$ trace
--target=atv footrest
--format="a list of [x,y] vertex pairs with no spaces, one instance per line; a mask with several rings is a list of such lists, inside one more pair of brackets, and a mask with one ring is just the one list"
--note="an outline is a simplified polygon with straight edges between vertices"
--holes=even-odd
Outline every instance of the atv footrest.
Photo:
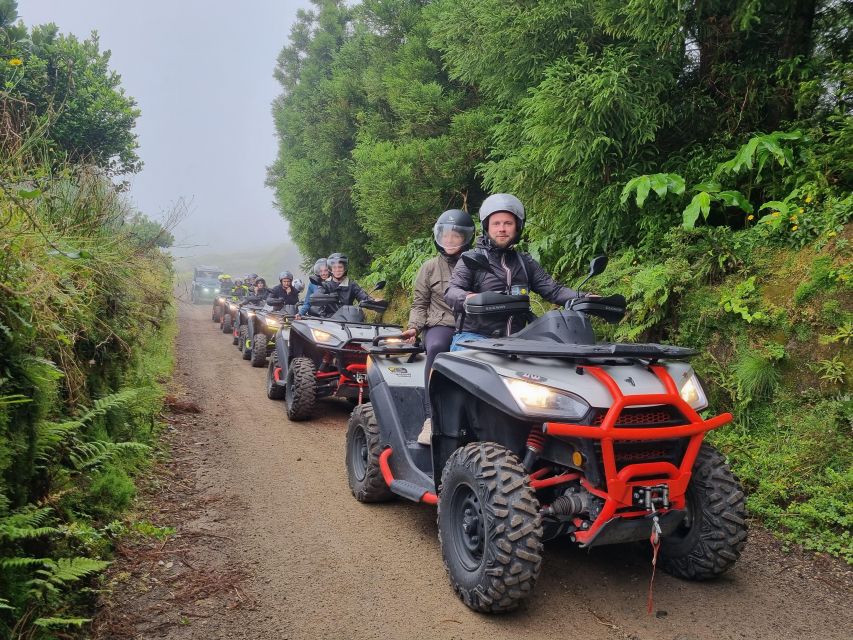
[[416,502],[420,501],[423,495],[431,490],[429,487],[425,487],[409,481],[396,479],[391,482],[389,487],[392,492],[403,497]]

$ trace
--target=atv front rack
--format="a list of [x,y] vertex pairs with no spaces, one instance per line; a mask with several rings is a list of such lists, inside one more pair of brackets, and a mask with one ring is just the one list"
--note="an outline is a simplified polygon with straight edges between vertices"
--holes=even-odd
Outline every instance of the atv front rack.
[[580,359],[589,358],[634,358],[655,361],[661,359],[682,359],[698,355],[696,350],[683,347],[653,343],[641,344],[621,343],[569,344],[546,341],[529,340],[521,338],[505,338],[499,339],[465,340],[459,342],[459,346],[469,349],[480,350],[512,357],[525,356]]
[[[591,485],[584,477],[580,483],[591,493],[604,500],[604,506],[592,524],[578,520],[577,525],[587,525],[586,530],[581,527],[573,534],[582,547],[592,545],[611,519],[649,516],[649,508],[638,508],[636,497],[653,484],[667,495],[667,503],[672,510],[685,510],[685,496],[692,474],[692,470],[705,433],[731,422],[733,414],[725,413],[704,421],[691,406],[681,398],[674,382],[664,366],[651,365],[650,369],[664,385],[665,393],[624,395],[618,385],[608,373],[596,366],[583,365],[583,369],[602,383],[612,395],[613,402],[600,425],[583,425],[571,423],[545,422],[542,427],[543,432],[550,436],[600,440],[606,490],[601,490]],[[679,467],[664,461],[629,464],[618,470],[614,445],[618,441],[670,440],[690,438]],[[688,421],[684,424],[660,427],[617,427],[617,422],[624,408],[640,405],[666,405],[676,407]]]

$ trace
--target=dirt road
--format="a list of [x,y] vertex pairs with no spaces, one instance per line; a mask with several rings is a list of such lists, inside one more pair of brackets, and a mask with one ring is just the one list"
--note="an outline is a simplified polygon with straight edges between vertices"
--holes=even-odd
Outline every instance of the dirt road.
[[549,543],[534,598],[513,614],[489,617],[471,612],[454,595],[446,578],[436,534],[434,507],[406,502],[367,506],[354,501],[348,489],[344,461],[345,424],[351,407],[344,402],[323,401],[319,417],[308,423],[289,423],[282,404],[265,399],[263,369],[252,369],[210,319],[210,307],[181,304],[176,381],[181,395],[198,403],[201,413],[179,420],[173,437],[178,466],[156,495],[172,508],[160,507],[179,532],[145,556],[144,587],[126,579],[117,586],[111,619],[133,621],[132,638],[362,639],[379,638],[539,639],[544,638],[714,640],[752,638],[849,638],[853,624],[849,573],[836,562],[782,553],[766,533],[754,529],[741,562],[723,578],[708,584],[687,583],[658,572],[655,584],[655,614],[646,615],[646,599],[651,567],[644,548],[625,546],[581,551],[568,544]]

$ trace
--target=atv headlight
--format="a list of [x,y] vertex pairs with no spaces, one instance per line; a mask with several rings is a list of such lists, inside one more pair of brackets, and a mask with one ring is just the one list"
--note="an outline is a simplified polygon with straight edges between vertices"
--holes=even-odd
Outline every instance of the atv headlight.
[[317,342],[328,344],[337,341],[335,337],[331,334],[327,332],[318,329],[312,328],[311,331],[314,338]]
[[279,326],[279,321],[274,318],[269,318],[269,317],[265,319],[266,324],[268,327],[275,328]]
[[569,419],[579,419],[585,415],[589,408],[587,404],[579,399],[569,394],[543,385],[531,383],[523,380],[504,378],[504,382],[521,409],[528,414]]
[[708,405],[708,401],[695,373],[682,384],[679,391],[681,398],[695,410],[700,410],[705,409]]
[[253,311],[247,311],[247,315],[250,319],[251,318],[255,316],[255,312]]

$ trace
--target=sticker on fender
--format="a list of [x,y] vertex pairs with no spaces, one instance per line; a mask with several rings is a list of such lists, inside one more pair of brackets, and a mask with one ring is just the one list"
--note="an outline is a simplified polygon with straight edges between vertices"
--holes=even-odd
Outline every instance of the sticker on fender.
[[393,366],[392,367],[388,367],[388,371],[399,377],[411,377],[411,374],[405,367]]

